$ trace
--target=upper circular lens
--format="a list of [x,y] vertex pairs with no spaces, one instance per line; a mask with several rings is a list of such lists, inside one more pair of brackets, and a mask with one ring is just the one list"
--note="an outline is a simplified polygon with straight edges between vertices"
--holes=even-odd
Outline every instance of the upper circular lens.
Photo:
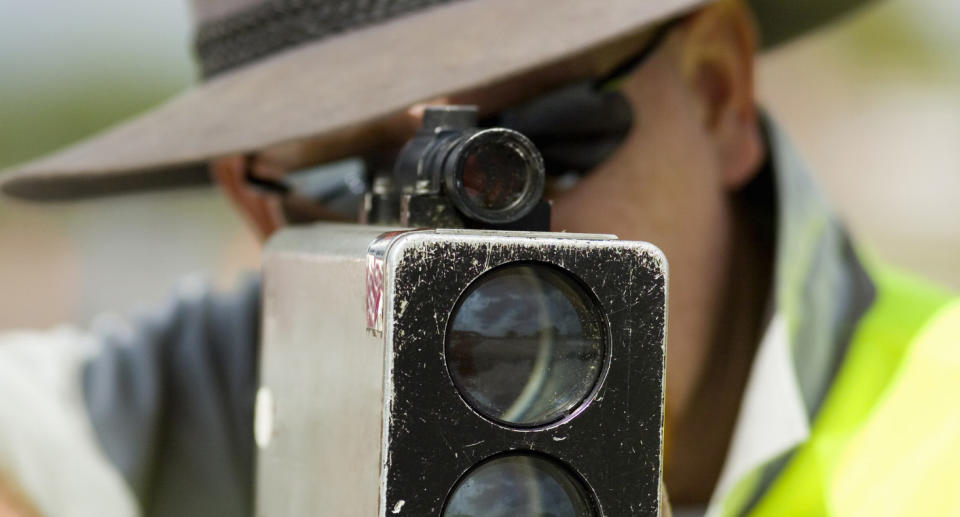
[[488,418],[511,425],[528,426],[546,425],[564,418],[578,407],[592,391],[601,375],[605,354],[600,313],[594,301],[575,279],[559,269],[545,264],[517,264],[499,268],[480,277],[462,295],[449,324],[446,346],[446,360],[451,377],[466,401],[477,411]]
[[482,140],[465,150],[461,167],[461,177],[466,197],[472,204],[487,210],[501,210],[511,207],[524,197],[531,174],[525,155],[511,143],[503,140]]
[[527,455],[514,454],[499,457],[481,464],[466,474],[452,491],[443,512],[443,517],[593,517],[595,513],[582,483],[561,466],[544,458]]

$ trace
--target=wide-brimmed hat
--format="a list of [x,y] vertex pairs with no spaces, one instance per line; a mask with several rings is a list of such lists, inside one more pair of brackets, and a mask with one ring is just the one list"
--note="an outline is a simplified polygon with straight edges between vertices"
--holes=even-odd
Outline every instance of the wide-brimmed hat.
[[[261,149],[270,145],[311,137],[350,138],[350,132],[419,102],[502,81],[629,35],[655,23],[696,8],[711,0],[193,0],[197,28],[194,44],[205,81],[151,111],[47,157],[18,166],[0,176],[0,186],[8,195],[31,200],[70,199],[143,189],[207,182],[206,162],[215,157]],[[868,0],[750,0],[760,26],[763,47],[770,48],[839,15]]]

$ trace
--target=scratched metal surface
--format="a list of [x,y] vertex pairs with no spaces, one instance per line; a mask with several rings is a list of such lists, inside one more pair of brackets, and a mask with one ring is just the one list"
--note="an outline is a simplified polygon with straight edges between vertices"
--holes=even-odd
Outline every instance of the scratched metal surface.
[[[387,343],[392,347],[387,366],[387,424],[384,497],[380,512],[414,516],[439,515],[448,493],[461,476],[479,462],[510,450],[549,455],[579,474],[590,487],[603,516],[658,515],[661,462],[666,264],[660,252],[650,244],[609,240],[578,239],[556,234],[516,236],[461,232],[416,232],[401,236],[388,253]],[[594,400],[573,417],[539,430],[517,430],[495,423],[475,413],[458,395],[444,364],[444,343],[449,314],[463,290],[479,275],[502,264],[520,261],[546,262],[573,273],[593,295],[606,315],[609,356],[606,371],[597,387]]]

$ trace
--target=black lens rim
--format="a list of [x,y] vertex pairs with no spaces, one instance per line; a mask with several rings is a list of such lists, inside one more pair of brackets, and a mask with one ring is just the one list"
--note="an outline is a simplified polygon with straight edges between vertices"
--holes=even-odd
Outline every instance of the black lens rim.
[[[467,217],[488,224],[506,224],[514,222],[529,214],[535,207],[542,197],[545,183],[545,168],[542,156],[531,140],[519,132],[504,128],[490,128],[474,132],[457,144],[446,157],[443,169],[444,180],[449,196],[458,210]],[[499,209],[490,209],[474,203],[466,192],[463,180],[464,163],[474,147],[491,143],[491,139],[495,143],[508,145],[522,156],[527,166],[527,179],[520,197],[509,206]]]
[[539,451],[519,449],[498,453],[483,459],[466,469],[449,488],[443,502],[439,515],[445,517],[450,501],[456,490],[467,478],[473,472],[488,464],[506,457],[528,457],[543,461],[569,477],[578,493],[589,508],[590,515],[581,517],[598,517],[602,515],[599,500],[590,483],[583,475],[570,465],[552,456]]
[[[452,309],[448,312],[443,345],[443,361],[447,375],[459,398],[474,414],[496,425],[515,431],[542,431],[560,426],[573,420],[593,403],[605,382],[611,365],[613,349],[608,319],[602,308],[600,300],[589,286],[571,271],[552,263],[528,260],[506,262],[485,270],[471,280],[460,293]],[[502,270],[521,266],[532,266],[550,270],[557,276],[565,279],[578,288],[598,328],[602,362],[600,371],[589,390],[572,406],[550,421],[530,424],[523,424],[497,418],[487,414],[476,407],[466,394],[464,387],[458,382],[452,371],[448,355],[450,339],[455,318],[465,300],[486,277]]]

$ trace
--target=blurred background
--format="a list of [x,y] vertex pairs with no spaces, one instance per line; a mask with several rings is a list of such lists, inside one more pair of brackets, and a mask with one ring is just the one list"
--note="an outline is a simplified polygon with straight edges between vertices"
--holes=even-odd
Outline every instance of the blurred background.
[[[960,32],[960,3],[955,0],[888,0],[850,20],[762,57],[758,73],[760,95],[766,106],[792,134],[833,202],[863,244],[881,257],[960,290]],[[127,311],[161,302],[184,276],[201,276],[220,287],[230,286],[241,271],[258,268],[258,246],[253,237],[213,189],[197,189],[76,203],[31,205],[0,197],[0,329],[50,326],[63,322],[85,325],[94,315],[107,311]],[[168,0],[86,0],[82,2],[0,0],[0,169],[70,143],[157,103],[189,85],[197,77],[190,57],[189,13],[184,2]]]

